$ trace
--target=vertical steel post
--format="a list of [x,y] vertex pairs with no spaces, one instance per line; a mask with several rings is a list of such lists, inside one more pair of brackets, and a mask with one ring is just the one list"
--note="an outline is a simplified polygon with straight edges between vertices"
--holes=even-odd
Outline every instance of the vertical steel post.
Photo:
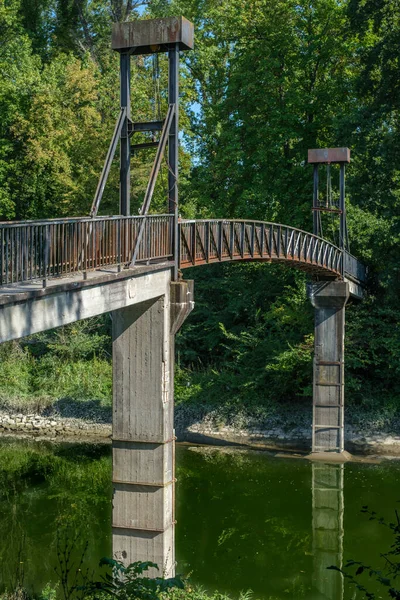
[[130,164],[131,156],[128,124],[131,116],[130,103],[130,53],[120,53],[120,98],[121,108],[126,108],[126,118],[121,132],[120,147],[120,214],[126,216],[130,216]]
[[174,246],[174,280],[178,280],[178,260],[179,244],[178,221],[179,216],[178,207],[178,174],[179,126],[179,44],[175,43],[169,47],[168,57],[169,59],[169,79],[168,94],[169,104],[175,104],[175,111],[168,142],[168,213],[174,215],[173,248]]
[[340,163],[340,212],[341,210],[340,217],[340,248],[345,251],[346,227],[346,221],[345,198],[345,163]]
[[318,213],[317,209],[318,205],[318,195],[319,179],[318,164],[314,164],[314,168],[313,173],[314,177],[313,194],[313,231],[314,235],[319,235],[318,217]]

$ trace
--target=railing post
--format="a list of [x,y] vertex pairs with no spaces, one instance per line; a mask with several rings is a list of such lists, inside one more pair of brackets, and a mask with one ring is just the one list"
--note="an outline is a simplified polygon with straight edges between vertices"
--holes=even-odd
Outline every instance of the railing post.
[[288,229],[286,226],[285,231],[285,242],[284,240],[285,251],[284,249],[285,258],[288,258],[288,252],[289,254],[288,245]]
[[219,221],[218,226],[218,248],[219,260],[222,261],[222,257],[223,237],[223,222],[221,221]]
[[122,267],[122,258],[121,253],[122,255],[121,246],[121,219],[119,218],[117,222],[117,246],[118,252],[117,271],[121,273]]
[[43,279],[42,284],[43,288],[47,288],[47,275],[49,264],[49,255],[48,257],[49,251],[49,245],[50,239],[49,241],[50,234],[49,225],[46,225],[44,229],[45,233],[44,254],[44,264]]
[[[151,221],[148,216],[145,217],[146,221],[145,226],[147,230],[147,259],[146,264],[148,265],[150,264],[151,254],[151,248],[152,228],[153,230]],[[177,260],[179,259],[179,255],[177,253]]]
[[88,264],[89,256],[90,240],[89,236],[90,228],[90,224],[83,222],[81,225],[81,234],[82,252],[81,254],[83,262],[83,276],[84,280],[87,280]]
[[261,224],[260,237],[260,255],[262,259],[264,252],[264,241],[265,231],[265,227],[264,223]]
[[191,245],[192,257],[192,261],[193,267],[196,263],[196,223],[195,220],[192,224],[192,234]]
[[205,224],[205,259],[207,264],[209,261],[209,253],[210,233],[210,223],[208,220]]
[[269,255],[271,259],[272,257],[273,252],[274,234],[273,227],[272,223],[269,227]]
[[280,258],[281,252],[281,227],[282,226],[278,225],[277,230],[277,238],[278,236],[277,245],[277,252],[278,258]]
[[230,251],[231,259],[233,259],[234,251],[234,243],[235,231],[234,222],[231,222],[230,225]]

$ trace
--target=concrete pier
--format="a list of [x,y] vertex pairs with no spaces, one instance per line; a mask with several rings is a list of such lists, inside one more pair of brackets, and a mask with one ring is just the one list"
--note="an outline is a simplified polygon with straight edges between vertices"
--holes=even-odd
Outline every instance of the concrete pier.
[[[113,312],[113,556],[127,564],[137,561],[151,561],[159,564],[159,575],[172,576],[175,568],[174,539],[175,516],[174,511],[174,456],[173,393],[174,335],[193,307],[192,282],[172,282],[162,297]],[[158,574],[154,569],[152,575]]]
[[341,281],[314,283],[309,286],[308,291],[311,302],[315,309],[315,337],[313,375],[313,413],[312,436],[312,453],[325,453],[329,452],[337,454],[344,452],[344,342],[345,306],[349,297],[349,287],[348,283]]

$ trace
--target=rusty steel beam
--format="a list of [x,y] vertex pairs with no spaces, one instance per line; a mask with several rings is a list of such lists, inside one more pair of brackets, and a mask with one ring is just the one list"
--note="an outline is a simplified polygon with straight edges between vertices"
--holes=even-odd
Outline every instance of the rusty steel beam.
[[179,50],[189,50],[194,48],[194,28],[192,23],[183,17],[169,17],[149,20],[139,20],[130,22],[114,23],[112,30],[112,49],[121,52],[128,52],[133,55],[151,54],[159,52],[164,52],[168,51],[168,46],[175,44],[179,44]]
[[350,149],[345,147],[341,148],[312,149],[308,149],[308,163],[311,164],[346,163],[350,163]]

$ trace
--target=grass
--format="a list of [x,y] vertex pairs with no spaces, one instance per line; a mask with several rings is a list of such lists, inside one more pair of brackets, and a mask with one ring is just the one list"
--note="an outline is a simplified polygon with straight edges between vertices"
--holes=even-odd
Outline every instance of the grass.
[[[62,343],[65,333],[59,331],[46,339],[42,337],[10,342],[0,345],[0,409],[27,412],[41,412],[62,398],[83,402],[89,400],[96,400],[98,407],[110,407],[112,400],[112,367],[110,357],[99,345],[99,338],[103,344],[105,336],[98,336],[81,331],[82,327],[75,335],[74,343]],[[74,338],[70,331],[67,337]]]

